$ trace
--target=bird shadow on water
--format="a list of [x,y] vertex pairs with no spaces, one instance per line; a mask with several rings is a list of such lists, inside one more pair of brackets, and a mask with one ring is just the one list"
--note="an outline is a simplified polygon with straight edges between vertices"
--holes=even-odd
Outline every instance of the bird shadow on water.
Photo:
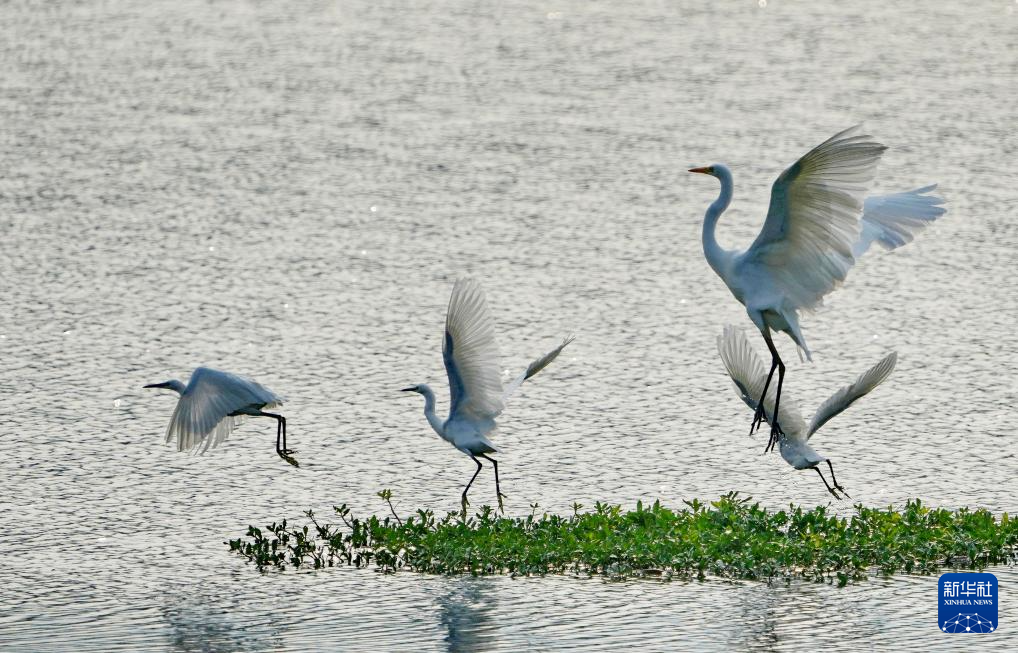
[[449,653],[463,653],[490,649],[494,643],[494,638],[491,620],[496,605],[491,591],[486,593],[483,580],[474,578],[464,578],[452,581],[447,591],[438,598],[439,620],[446,633],[443,640]]
[[[162,616],[168,628],[166,643],[172,651],[211,653],[221,651],[274,651],[283,649],[283,640],[270,629],[251,623],[251,611],[223,597],[212,596],[200,591],[182,591],[166,594],[161,609]],[[237,615],[246,615],[247,621],[241,622]]]
[[777,633],[776,614],[782,608],[780,599],[771,588],[766,586],[754,587],[746,585],[744,591],[740,592],[741,598],[732,612],[739,615],[738,620],[743,625],[734,641],[728,642],[735,648],[756,651],[773,651],[778,649],[779,637]]

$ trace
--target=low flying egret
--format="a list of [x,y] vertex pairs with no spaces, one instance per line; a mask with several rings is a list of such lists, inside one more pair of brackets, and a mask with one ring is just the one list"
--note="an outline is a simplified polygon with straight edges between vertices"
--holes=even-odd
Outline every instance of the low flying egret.
[[[828,421],[875,388],[889,376],[896,364],[897,354],[892,352],[863,374],[853,383],[840,389],[820,405],[809,424],[804,421],[794,399],[786,396],[777,409],[777,397],[773,387],[770,392],[765,391],[767,376],[763,362],[757,355],[743,331],[728,325],[717,339],[718,349],[725,366],[735,385],[736,392],[750,408],[756,411],[759,401],[757,397],[765,397],[766,416],[777,414],[783,425],[783,431],[779,437],[779,451],[783,459],[797,470],[812,468],[816,470],[830,493],[840,500],[838,489],[848,498],[847,492],[837,482],[831,461],[817,453],[808,442],[814,433]],[[830,469],[833,487],[828,484],[818,466],[825,461]]]
[[145,385],[144,388],[163,388],[173,390],[180,396],[167,430],[166,441],[176,441],[178,450],[202,453],[221,444],[246,416],[269,417],[277,420],[276,453],[295,467],[299,465],[292,455],[297,452],[286,448],[286,420],[282,415],[263,411],[281,406],[284,400],[257,382],[248,378],[205,367],[198,367],[192,374],[187,385],[175,379],[159,383]]
[[[773,361],[762,392],[766,392],[776,368],[778,375],[775,409],[779,409],[785,368],[772,340],[770,330],[786,332],[810,361],[812,356],[799,327],[799,311],[817,309],[823,298],[843,281],[859,256],[875,241],[890,250],[911,241],[916,233],[945,212],[942,198],[926,194],[935,189],[935,185],[886,196],[866,197],[885,147],[854,127],[832,136],[784,171],[773,184],[768,214],[760,234],[745,252],[721,249],[715,237],[716,222],[730,204],[733,191],[732,173],[723,163],[689,170],[717,177],[721,185],[720,195],[707,209],[702,232],[703,250],[708,262],[742,304],[764,338]],[[771,436],[765,451],[772,449],[781,431],[780,419],[770,420]],[[767,419],[762,401],[751,424],[750,434]]]
[[462,505],[464,516],[468,505],[467,492],[482,468],[481,457],[491,462],[494,469],[499,510],[503,510],[503,495],[500,490],[497,461],[487,455],[498,451],[490,439],[496,428],[495,418],[501,414],[509,397],[527,380],[549,365],[574,338],[569,336],[556,348],[530,364],[526,370],[503,388],[493,319],[480,284],[472,278],[461,278],[455,282],[448,307],[443,347],[443,356],[450,388],[450,412],[445,422],[435,414],[435,393],[426,383],[401,389],[422,394],[425,400],[424,414],[436,433],[475,462],[477,469],[462,493]]

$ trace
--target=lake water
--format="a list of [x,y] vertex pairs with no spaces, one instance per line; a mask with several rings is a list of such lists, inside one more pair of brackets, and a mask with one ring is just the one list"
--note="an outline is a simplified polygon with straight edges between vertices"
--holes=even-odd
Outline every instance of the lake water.
[[[567,511],[573,502],[710,499],[734,489],[772,507],[830,501],[815,473],[794,471],[746,433],[751,415],[732,393],[713,343],[724,323],[751,324],[700,254],[700,221],[717,183],[684,170],[722,160],[735,170],[736,200],[719,228],[723,244],[745,246],[760,226],[774,176],[813,145],[857,121],[888,146],[875,190],[890,192],[938,181],[950,213],[914,243],[894,253],[871,252],[822,311],[802,321],[816,363],[790,363],[786,390],[808,410],[892,349],[901,359],[889,382],[825,428],[815,442],[857,502],[900,505],[911,496],[938,505],[1017,512],[1018,445],[1014,441],[1017,202],[1018,4],[1009,1],[959,2],[574,2],[23,2],[0,3],[0,279],[0,402],[3,418],[0,649],[16,651],[594,650],[1013,649],[1018,645],[1018,571],[1000,566],[1001,628],[976,642],[936,630],[936,577],[896,576],[842,588],[812,584],[429,577],[358,570],[259,574],[223,545],[248,527],[347,502],[360,514],[387,512],[375,492],[390,487],[398,510],[454,510],[474,464],[429,431],[419,398],[397,392],[409,383],[434,383],[446,411],[440,336],[453,279],[468,272],[482,279],[497,319],[504,366],[514,372],[572,331],[578,338],[557,362],[514,397],[497,436],[508,512]],[[250,421],[221,448],[199,458],[180,454],[161,441],[174,399],[140,386],[187,374],[202,363],[251,375],[288,398],[289,438],[304,466],[289,467],[272,452],[273,423]],[[493,500],[493,479],[485,471],[473,489],[475,505]],[[778,345],[795,362],[790,340]]]

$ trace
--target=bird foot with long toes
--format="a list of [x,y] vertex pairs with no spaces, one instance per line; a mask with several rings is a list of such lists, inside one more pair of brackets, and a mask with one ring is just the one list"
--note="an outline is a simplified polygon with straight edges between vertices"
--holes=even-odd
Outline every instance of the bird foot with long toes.
[[766,420],[766,414],[761,405],[755,410],[754,416],[749,433],[751,437]]
[[838,485],[835,485],[835,489],[839,490],[844,496],[850,499],[852,498],[845,490],[842,486]]
[[299,462],[293,457],[289,454],[296,453],[295,451],[287,450],[283,450],[277,452],[280,458],[295,467],[300,467]]
[[781,438],[784,434],[780,427],[780,425],[775,422],[771,427],[768,443],[764,450],[765,454],[775,448]]
[[498,504],[499,512],[504,514],[503,498],[508,498],[508,496],[500,492],[498,494]]

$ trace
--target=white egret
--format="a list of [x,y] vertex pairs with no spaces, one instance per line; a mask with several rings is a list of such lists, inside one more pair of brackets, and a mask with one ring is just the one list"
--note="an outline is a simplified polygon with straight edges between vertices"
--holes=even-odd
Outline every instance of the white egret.
[[[911,241],[917,232],[944,213],[942,198],[926,194],[935,189],[935,185],[896,194],[866,198],[881,155],[886,148],[854,127],[837,134],[810,151],[780,175],[773,185],[768,213],[760,234],[745,252],[721,249],[714,235],[718,219],[731,203],[733,189],[732,173],[723,163],[689,170],[718,177],[721,185],[720,195],[706,210],[702,236],[704,253],[711,267],[721,277],[762,334],[773,361],[762,392],[766,391],[777,368],[778,374],[775,408],[779,410],[785,367],[771,338],[771,329],[787,333],[810,361],[812,356],[799,327],[799,311],[817,309],[823,298],[842,282],[858,257],[875,241],[890,250]],[[765,451],[773,447],[782,429],[780,419],[770,420],[771,436]],[[750,434],[766,419],[762,401],[754,414]]]
[[286,447],[286,420],[282,415],[264,411],[282,406],[283,399],[255,381],[245,377],[205,367],[198,367],[192,374],[187,385],[176,379],[147,385],[143,388],[163,388],[172,390],[180,395],[167,430],[166,442],[175,441],[179,451],[191,451],[201,453],[220,445],[247,416],[272,418],[277,420],[276,453],[295,467],[299,465],[292,455],[297,452]]
[[[765,390],[767,375],[763,362],[757,355],[743,331],[728,325],[717,339],[718,349],[727,370],[735,384],[736,392],[750,408],[756,411],[760,397],[765,397],[765,415],[777,415],[784,427],[779,437],[779,453],[787,463],[798,470],[810,468],[815,469],[832,495],[840,499],[837,490],[849,496],[836,479],[831,461],[818,453],[809,445],[809,440],[821,426],[882,383],[894,369],[897,358],[896,352],[890,353],[851,384],[842,388],[821,404],[807,426],[794,399],[786,396],[778,409],[775,389]],[[825,461],[830,469],[833,487],[828,484],[818,466]]]
[[509,397],[527,380],[549,365],[574,338],[568,337],[556,348],[530,364],[525,371],[503,388],[493,319],[480,284],[472,278],[461,278],[455,282],[448,307],[443,349],[443,356],[450,388],[450,412],[445,421],[435,414],[435,393],[426,383],[401,389],[422,394],[425,400],[424,414],[435,433],[476,462],[477,469],[462,493],[462,507],[465,514],[468,505],[467,492],[482,468],[481,457],[491,462],[494,469],[499,510],[503,510],[503,495],[500,490],[497,461],[487,455],[498,451],[490,439],[496,428],[495,418],[501,414]]

